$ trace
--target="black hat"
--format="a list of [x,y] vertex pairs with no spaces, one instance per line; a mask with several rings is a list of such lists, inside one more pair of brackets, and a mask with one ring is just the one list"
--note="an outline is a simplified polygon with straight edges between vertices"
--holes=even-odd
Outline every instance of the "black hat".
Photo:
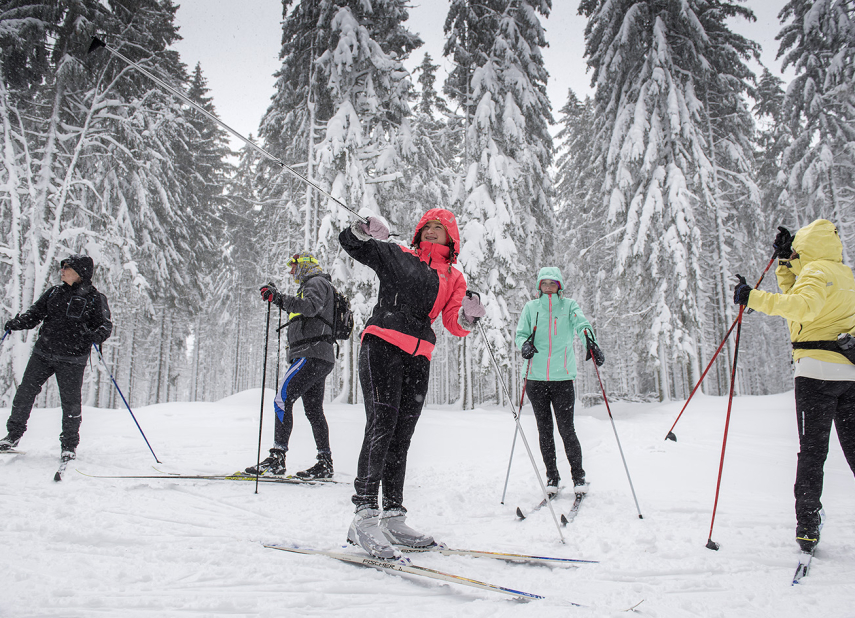
[[62,260],[60,264],[62,266],[66,265],[73,269],[80,276],[83,281],[90,281],[94,273],[94,263],[91,257],[80,254],[74,254]]

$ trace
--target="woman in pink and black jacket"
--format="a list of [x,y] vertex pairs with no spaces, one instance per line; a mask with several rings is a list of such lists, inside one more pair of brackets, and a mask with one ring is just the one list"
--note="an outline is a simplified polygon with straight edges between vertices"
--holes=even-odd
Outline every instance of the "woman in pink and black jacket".
[[[366,424],[352,500],[356,507],[356,514],[348,532],[348,541],[361,547],[377,558],[396,558],[401,556],[395,546],[426,547],[435,543],[432,537],[415,531],[406,524],[403,491],[408,448],[427,393],[431,357],[436,340],[431,323],[442,313],[444,327],[459,338],[468,335],[485,312],[477,296],[469,296],[463,274],[454,267],[460,250],[460,236],[454,215],[446,209],[430,209],[417,225],[410,247],[387,241],[390,231],[380,219],[369,217],[366,224],[358,221],[339,235],[343,249],[357,261],[372,268],[380,280],[378,300],[363,332],[359,361],[359,374],[366,407]],[[382,512],[378,500],[381,484],[383,489]]]

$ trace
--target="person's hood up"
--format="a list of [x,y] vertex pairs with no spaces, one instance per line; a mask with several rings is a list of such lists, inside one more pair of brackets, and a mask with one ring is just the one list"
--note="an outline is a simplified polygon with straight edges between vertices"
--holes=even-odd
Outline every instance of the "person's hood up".
[[537,291],[539,296],[541,295],[540,286],[541,281],[545,279],[557,281],[559,282],[559,292],[564,289],[563,279],[559,267],[542,267],[539,272],[537,278]]
[[799,259],[803,264],[816,260],[826,260],[834,262],[842,262],[842,244],[836,226],[830,221],[823,219],[818,219],[797,231],[792,243],[793,250],[799,254]]
[[61,266],[67,265],[73,269],[81,278],[82,282],[90,282],[94,272],[94,263],[91,257],[80,254],[74,254],[60,261]]
[[430,221],[438,220],[445,228],[449,239],[448,245],[450,250],[450,263],[453,264],[457,262],[457,257],[460,252],[460,236],[455,216],[449,210],[438,208],[427,210],[417,225],[411,243],[413,247],[417,247],[417,239],[420,237],[421,229]]
[[297,265],[297,269],[293,276],[298,283],[302,283],[307,279],[312,276],[318,275],[324,273],[317,259],[311,252],[303,251],[293,256],[289,261],[289,265],[296,261]]

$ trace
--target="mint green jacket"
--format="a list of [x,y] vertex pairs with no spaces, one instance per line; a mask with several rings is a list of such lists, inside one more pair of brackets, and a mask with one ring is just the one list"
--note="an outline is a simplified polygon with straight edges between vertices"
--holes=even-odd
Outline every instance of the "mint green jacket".
[[[576,362],[573,347],[574,337],[578,336],[585,346],[585,336],[583,332],[588,331],[592,339],[596,342],[592,327],[575,300],[567,298],[560,298],[559,294],[547,295],[540,292],[539,298],[528,302],[524,307],[518,323],[515,339],[516,346],[520,348],[533,331],[536,323],[537,327],[534,344],[538,351],[530,362],[524,361],[523,376],[533,381],[551,381],[574,380],[577,375]],[[564,288],[559,268],[545,267],[540,270],[538,277],[538,289],[542,279],[558,280]]]

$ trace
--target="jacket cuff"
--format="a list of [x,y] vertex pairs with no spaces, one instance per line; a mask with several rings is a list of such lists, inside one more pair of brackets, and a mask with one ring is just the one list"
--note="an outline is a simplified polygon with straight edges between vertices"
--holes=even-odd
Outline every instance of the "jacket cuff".
[[364,232],[361,226],[363,222],[356,220],[351,224],[350,228],[352,232],[357,239],[363,242],[369,241],[372,237]]
[[469,322],[464,315],[463,308],[461,307],[458,312],[458,317],[457,321],[459,326],[466,331],[470,331],[474,330],[475,326],[475,322]]

